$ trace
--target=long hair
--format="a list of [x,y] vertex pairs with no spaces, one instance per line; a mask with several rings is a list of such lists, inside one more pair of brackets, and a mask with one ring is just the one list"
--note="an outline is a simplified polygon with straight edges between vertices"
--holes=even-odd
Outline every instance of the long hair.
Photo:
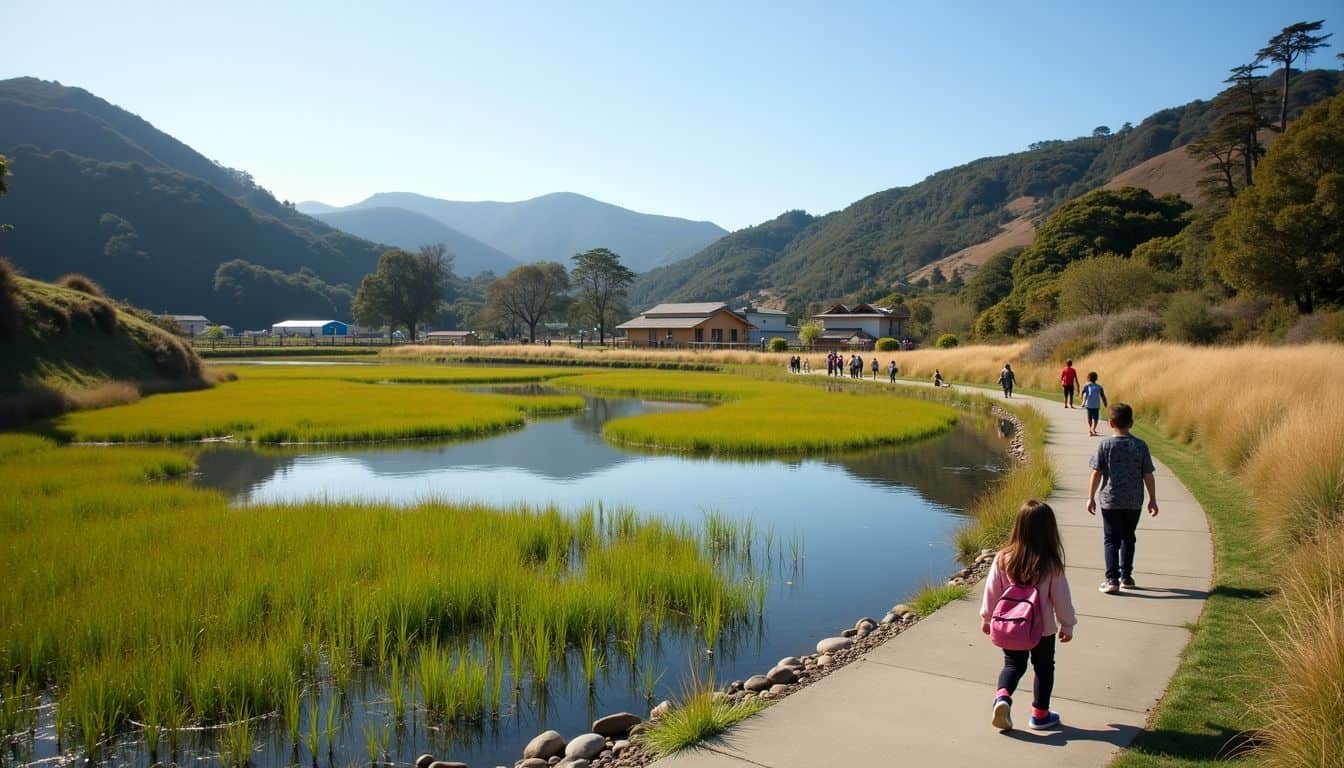
[[1030,498],[1023,504],[1019,511],[1009,540],[1004,549],[1003,568],[1006,574],[1014,583],[1023,584],[1037,583],[1056,571],[1063,571],[1065,563],[1064,553],[1054,512],[1048,504]]

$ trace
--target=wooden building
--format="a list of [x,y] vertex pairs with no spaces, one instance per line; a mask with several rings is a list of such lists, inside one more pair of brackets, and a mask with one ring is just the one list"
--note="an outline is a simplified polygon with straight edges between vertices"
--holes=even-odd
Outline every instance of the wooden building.
[[720,302],[686,303],[660,304],[642,313],[638,317],[617,326],[617,330],[625,333],[629,345],[635,347],[708,347],[745,346],[749,344],[749,331],[754,327],[746,318],[730,309],[727,304]]

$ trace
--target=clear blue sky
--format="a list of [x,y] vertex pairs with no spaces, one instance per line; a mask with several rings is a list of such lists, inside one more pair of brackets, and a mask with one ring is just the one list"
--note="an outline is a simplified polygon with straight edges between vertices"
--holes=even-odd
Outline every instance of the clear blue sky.
[[[1033,140],[1077,136],[1215,93],[1228,68],[1247,61],[1272,33],[1294,21],[1327,18],[1327,31],[1344,29],[1344,5],[1338,1],[926,2],[813,3],[769,2],[454,3],[92,2],[0,0],[6,30],[0,77],[30,75],[79,86],[137,114],[213,159],[250,172],[279,198],[349,204],[377,191],[410,191],[452,199],[518,200],[553,191],[575,191],[638,210],[711,220],[735,230],[795,207],[824,214],[880,189],[913,183],[938,170],[980,157],[1020,150]],[[1344,34],[1312,64],[1335,67]]]

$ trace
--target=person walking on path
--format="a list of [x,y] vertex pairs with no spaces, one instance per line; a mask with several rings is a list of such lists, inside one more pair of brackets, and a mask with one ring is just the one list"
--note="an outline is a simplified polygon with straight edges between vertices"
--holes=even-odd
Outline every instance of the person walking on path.
[[999,382],[1003,390],[1005,397],[1011,398],[1013,389],[1015,382],[1015,375],[1011,369],[1011,365],[1006,363],[999,376]]
[[1128,404],[1118,403],[1110,407],[1109,423],[1114,434],[1102,440],[1095,455],[1091,457],[1087,512],[1096,515],[1099,495],[1102,516],[1105,566],[1105,579],[1099,587],[1101,592],[1111,594],[1119,592],[1121,588],[1135,589],[1133,574],[1137,528],[1146,489],[1148,514],[1154,517],[1160,512],[1155,497],[1154,466],[1149,449],[1144,441],[1129,434],[1133,424],[1133,410]]
[[1067,410],[1073,408],[1074,397],[1077,386],[1078,375],[1071,359],[1068,359],[1060,374],[1060,382],[1063,389],[1064,399],[1064,406]]
[[871,361],[871,365],[872,379],[876,382],[879,369],[879,363],[877,358],[875,354]]
[[1109,406],[1103,387],[1098,382],[1098,374],[1094,371],[1088,373],[1088,384],[1083,386],[1081,394],[1088,424],[1088,434],[1093,437],[1097,436],[1097,428],[1099,424],[1100,408]]
[[895,383],[898,371],[898,368],[895,361],[893,360],[888,364],[889,383]]
[[1072,639],[1077,620],[1065,571],[1064,553],[1054,512],[1049,505],[1032,499],[1025,502],[1020,509],[1007,544],[994,560],[986,579],[981,608],[982,630],[1003,651],[1004,661],[992,709],[992,725],[1002,731],[1012,730],[1012,697],[1030,662],[1034,672],[1032,711],[1029,724],[1032,729],[1048,729],[1059,725],[1060,716],[1049,709],[1054,680],[1055,640],[1065,644]]
[[935,373],[933,379],[933,387],[938,388],[944,386],[944,381],[941,373],[939,369],[935,369]]

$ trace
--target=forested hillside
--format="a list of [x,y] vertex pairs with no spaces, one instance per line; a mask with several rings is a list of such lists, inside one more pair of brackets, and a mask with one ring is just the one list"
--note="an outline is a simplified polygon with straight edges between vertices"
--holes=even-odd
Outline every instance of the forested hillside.
[[33,278],[51,279],[68,272],[81,272],[96,278],[111,296],[159,311],[199,314],[239,327],[266,327],[291,309],[248,294],[236,279],[216,291],[216,271],[225,263],[240,259],[280,275],[304,298],[321,306],[344,293],[375,265],[380,249],[372,243],[334,229],[277,200],[243,173],[217,164],[141,119],[83,90],[31,78],[0,81],[0,152],[9,156],[10,195],[0,200],[0,219],[15,226],[0,239],[0,253]]
[[[1036,214],[1042,218],[1063,202],[1106,183],[1109,179],[1155,156],[1184,145],[1209,131],[1215,116],[1211,101],[1197,101],[1155,113],[1134,127],[1127,124],[1114,131],[1102,126],[1093,135],[1069,140],[1040,141],[1024,152],[979,160],[935,174],[915,185],[890,189],[870,195],[837,212],[813,219],[780,247],[739,247],[734,239],[743,234],[753,244],[759,229],[777,224],[780,219],[730,235],[689,260],[641,275],[630,295],[636,307],[661,301],[732,300],[748,288],[788,299],[795,310],[807,302],[875,291],[886,292],[916,268],[992,237],[1014,216],[1006,204],[1025,196],[1037,199]],[[1315,70],[1295,75],[1289,103],[1292,115],[1338,91],[1343,75],[1337,71]],[[1283,82],[1278,75],[1265,78],[1259,87],[1275,94]]]

